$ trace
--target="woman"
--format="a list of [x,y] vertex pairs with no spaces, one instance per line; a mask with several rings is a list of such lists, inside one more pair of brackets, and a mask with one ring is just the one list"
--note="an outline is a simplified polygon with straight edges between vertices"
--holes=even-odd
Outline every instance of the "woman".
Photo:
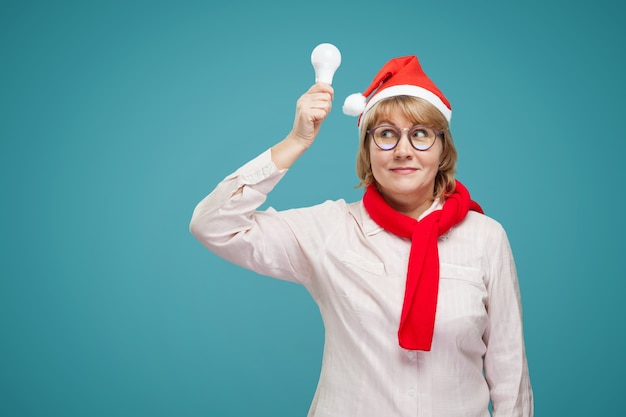
[[515,266],[506,234],[501,225],[483,214],[479,205],[472,201],[466,188],[454,178],[457,156],[449,127],[451,108],[446,98],[425,74],[415,56],[391,59],[379,72],[364,93],[347,97],[343,112],[359,117],[360,140],[356,169],[366,192],[359,202],[329,201],[312,207],[280,211],[258,209],[270,191],[313,142],[332,106],[333,88],[318,82],[298,99],[293,127],[286,138],[224,179],[194,210],[190,227],[196,238],[217,255],[258,273],[303,284],[319,306],[326,331],[321,376],[308,416],[322,417],[381,416],[488,417],[490,403],[495,416],[533,416],[533,400],[523,339],[521,304]]

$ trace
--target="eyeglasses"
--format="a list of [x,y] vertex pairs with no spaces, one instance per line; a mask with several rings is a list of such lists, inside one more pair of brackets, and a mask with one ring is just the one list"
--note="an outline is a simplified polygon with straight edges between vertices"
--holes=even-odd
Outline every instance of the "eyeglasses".
[[408,128],[401,128],[391,125],[382,125],[366,131],[373,139],[378,148],[385,151],[394,149],[398,144],[401,138],[403,131],[407,131],[407,136],[414,149],[421,151],[425,151],[432,147],[437,137],[443,134],[443,131],[428,126],[418,125]]

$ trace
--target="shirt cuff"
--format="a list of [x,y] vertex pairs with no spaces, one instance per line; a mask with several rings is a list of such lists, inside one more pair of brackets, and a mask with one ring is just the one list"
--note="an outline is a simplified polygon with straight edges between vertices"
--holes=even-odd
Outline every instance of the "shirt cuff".
[[271,149],[267,149],[263,153],[251,160],[231,174],[224,178],[207,198],[205,204],[212,206],[219,206],[234,197],[241,194],[244,187],[250,187],[258,195],[266,195],[271,191],[284,175],[288,169],[279,170],[273,162],[271,158]]
[[237,180],[238,188],[244,185],[253,185],[257,190],[266,194],[277,184],[287,170],[278,170],[271,158],[271,149],[268,149],[238,169],[232,174],[225,179],[227,181],[233,179]]

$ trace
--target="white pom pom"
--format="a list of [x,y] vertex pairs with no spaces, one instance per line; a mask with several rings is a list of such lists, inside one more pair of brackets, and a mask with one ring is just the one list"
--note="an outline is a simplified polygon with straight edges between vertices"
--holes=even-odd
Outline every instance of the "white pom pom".
[[366,104],[366,97],[359,93],[355,93],[350,95],[345,99],[344,104],[342,109],[345,114],[351,116],[358,116],[364,111]]

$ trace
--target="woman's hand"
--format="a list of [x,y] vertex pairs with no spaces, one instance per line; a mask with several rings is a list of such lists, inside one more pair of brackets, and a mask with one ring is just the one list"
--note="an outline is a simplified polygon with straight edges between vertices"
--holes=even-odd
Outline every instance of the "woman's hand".
[[296,112],[293,127],[290,135],[300,140],[308,147],[313,142],[318,133],[323,121],[331,111],[334,92],[333,88],[329,84],[321,83],[316,83],[305,93],[298,99],[296,106]]
[[272,148],[272,160],[278,169],[285,169],[290,167],[306,150],[312,144],[318,133],[322,123],[331,111],[334,94],[334,90],[329,84],[321,83],[316,83],[305,93],[298,100],[296,106],[296,113],[292,129],[285,139]]

